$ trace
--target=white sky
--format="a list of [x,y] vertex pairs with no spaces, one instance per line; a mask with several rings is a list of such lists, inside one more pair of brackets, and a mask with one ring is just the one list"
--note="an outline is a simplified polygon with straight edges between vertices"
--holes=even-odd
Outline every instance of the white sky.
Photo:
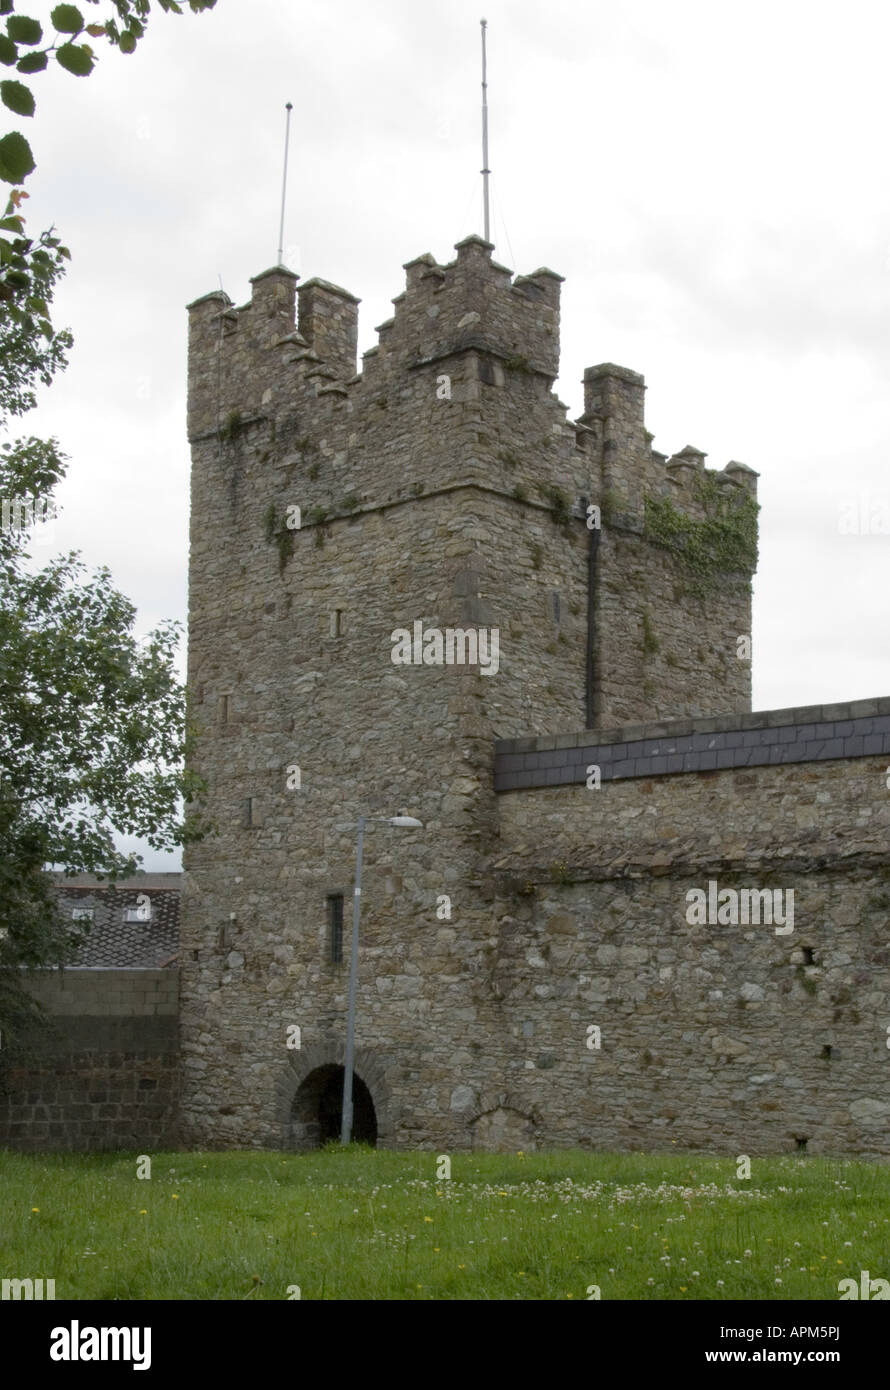
[[[890,435],[890,185],[887,154],[890,8],[874,0],[852,0],[842,7],[819,0],[635,0],[634,5],[583,1],[347,0],[219,0],[215,12],[178,19],[158,13],[134,56],[124,57],[96,41],[100,64],[88,80],[53,69],[33,79],[38,116],[21,122],[38,158],[26,209],[32,234],[54,221],[74,257],[53,316],[76,334],[71,365],[24,424],[28,432],[57,435],[71,462],[56,529],[56,549],[78,548],[89,565],[108,564],[118,587],[138,605],[140,630],[186,613],[189,453],[185,435],[186,303],[220,283],[238,304],[249,298],[248,279],[276,260],[285,101],[294,102],[285,261],[305,279],[318,274],[361,296],[359,352],[369,348],[404,284],[403,263],[428,250],[444,262],[461,236],[481,230],[479,17],[488,18],[490,130],[498,259],[523,274],[545,264],[564,276],[560,397],[579,415],[584,366],[611,360],[646,375],[648,427],[665,454],[693,443],[717,469],[736,458],[760,472],[761,558],[754,599],[754,709],[890,694],[890,637],[886,620],[890,534],[842,534],[842,507],[887,508]],[[147,850],[147,869],[179,864]],[[25,10],[46,17],[53,5],[33,0]]]

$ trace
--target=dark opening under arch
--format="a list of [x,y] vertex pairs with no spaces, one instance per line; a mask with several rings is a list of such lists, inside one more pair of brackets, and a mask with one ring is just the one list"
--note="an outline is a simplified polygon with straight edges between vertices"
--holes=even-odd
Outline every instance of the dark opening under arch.
[[[291,1139],[294,1147],[301,1150],[317,1148],[329,1142],[338,1142],[340,1138],[344,1073],[344,1066],[335,1064],[326,1064],[311,1071],[296,1090],[291,1109]],[[377,1141],[377,1119],[372,1097],[367,1086],[360,1076],[353,1074],[353,1141],[375,1146]]]

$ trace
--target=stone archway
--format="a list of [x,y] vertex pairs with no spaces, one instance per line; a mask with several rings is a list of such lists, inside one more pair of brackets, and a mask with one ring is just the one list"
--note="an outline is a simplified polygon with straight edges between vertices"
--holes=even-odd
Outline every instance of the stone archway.
[[528,1104],[519,1095],[488,1090],[481,1093],[474,1105],[472,1091],[467,1087],[458,1087],[452,1095],[452,1109],[462,1108],[472,1149],[491,1152],[525,1151],[532,1152],[538,1148],[541,1137],[542,1118],[537,1106]]
[[[332,1139],[339,1140],[345,1049],[341,1040],[323,1039],[307,1041],[304,1034],[302,1047],[289,1052],[276,1081],[276,1112],[282,1150],[305,1151],[316,1148]],[[358,1142],[383,1145],[391,1144],[397,1126],[391,1098],[387,1062],[371,1049],[361,1046],[355,1052],[353,1095],[353,1137]]]
[[472,1142],[473,1149],[489,1152],[531,1151],[535,1150],[535,1124],[531,1116],[513,1108],[500,1106],[495,1109],[481,1113],[471,1124]]
[[[311,1150],[340,1140],[344,1070],[342,1065],[329,1063],[313,1068],[298,1087],[291,1103],[289,1146],[300,1151]],[[359,1074],[353,1073],[353,1141],[376,1146],[378,1131],[376,1111],[370,1090]]]

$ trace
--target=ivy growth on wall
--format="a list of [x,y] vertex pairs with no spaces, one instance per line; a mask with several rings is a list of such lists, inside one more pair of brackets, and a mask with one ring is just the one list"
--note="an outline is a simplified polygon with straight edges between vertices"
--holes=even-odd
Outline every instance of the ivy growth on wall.
[[734,488],[731,495],[713,479],[706,477],[696,486],[696,495],[707,513],[703,519],[696,519],[677,509],[670,498],[645,497],[644,534],[652,542],[670,551],[690,574],[689,591],[700,598],[717,589],[721,577],[731,573],[752,573],[757,564],[757,519],[760,507],[746,492]]

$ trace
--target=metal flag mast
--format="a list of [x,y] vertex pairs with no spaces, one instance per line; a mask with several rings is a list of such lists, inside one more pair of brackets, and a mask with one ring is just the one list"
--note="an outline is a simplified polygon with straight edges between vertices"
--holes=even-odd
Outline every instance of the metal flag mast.
[[482,35],[482,123],[483,167],[481,171],[483,176],[484,236],[486,241],[490,241],[489,188],[488,147],[488,120],[487,97],[486,36],[487,19],[480,20]]
[[279,232],[278,265],[283,266],[283,252],[285,209],[287,182],[290,120],[292,108],[292,103],[288,102],[286,106],[286,130],[283,175],[281,206],[280,228]]

